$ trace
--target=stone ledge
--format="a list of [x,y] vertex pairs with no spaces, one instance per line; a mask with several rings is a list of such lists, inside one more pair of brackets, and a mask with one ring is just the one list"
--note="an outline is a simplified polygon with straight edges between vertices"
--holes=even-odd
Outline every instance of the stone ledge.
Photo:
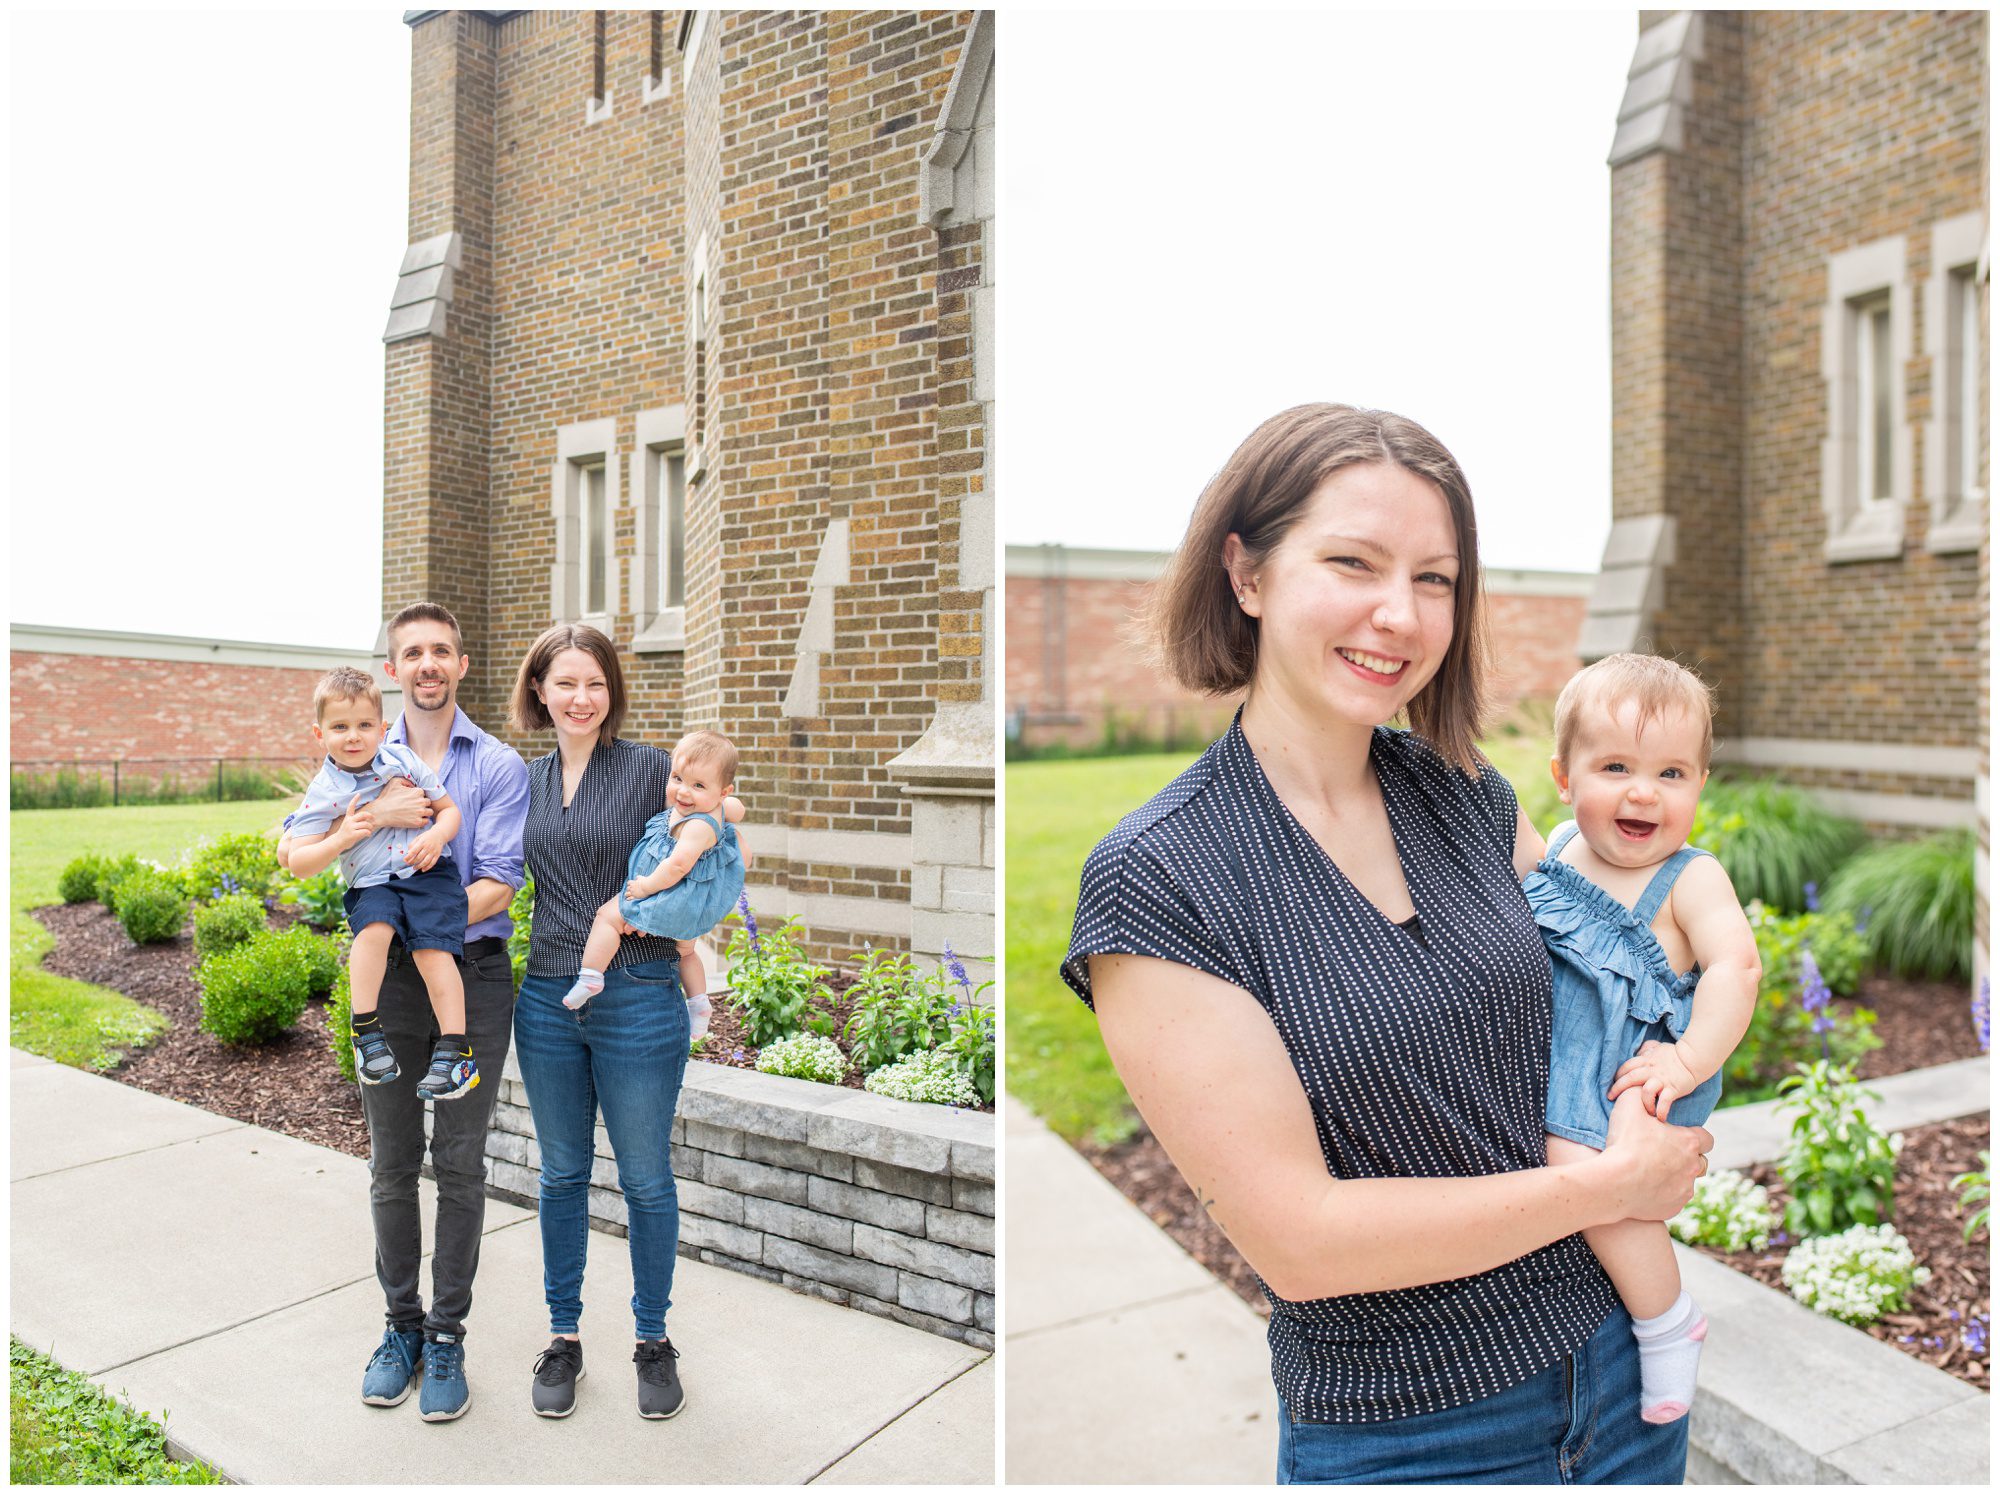
[[1677,1243],[1675,1250],[1685,1283],[1714,1326],[1705,1349],[1690,1433],[1692,1478],[1698,1464],[1709,1482],[1805,1484],[1897,1483],[1988,1484],[1988,1395],[1848,1326],[1814,1313],[1783,1294]]
[[[989,1349],[994,1325],[995,1117],[900,1101],[852,1090],[695,1061],[689,1065],[671,1135],[681,1214],[680,1253]],[[486,1144],[489,1192],[532,1207],[539,1188],[540,1153],[517,1067],[510,1053]],[[593,1227],[623,1235],[627,1215],[607,1134],[596,1128],[589,1204]]]

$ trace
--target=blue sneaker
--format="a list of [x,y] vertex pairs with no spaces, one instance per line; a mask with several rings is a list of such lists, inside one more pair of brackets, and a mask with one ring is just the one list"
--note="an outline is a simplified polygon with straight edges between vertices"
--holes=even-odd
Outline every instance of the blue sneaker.
[[429,1068],[417,1085],[418,1093],[426,1103],[457,1098],[468,1093],[480,1083],[479,1071],[470,1053],[440,1046],[434,1052]]
[[463,1344],[456,1336],[437,1335],[430,1338],[424,1346],[423,1381],[420,1398],[420,1416],[427,1421],[449,1421],[462,1416],[469,1407],[470,1393],[463,1366]]
[[393,1327],[388,1328],[380,1345],[365,1370],[362,1400],[369,1405],[388,1407],[400,1404],[416,1383],[425,1356],[421,1331],[401,1331]]
[[377,1085],[391,1082],[400,1076],[400,1068],[388,1042],[379,1030],[356,1035],[353,1041],[357,1081],[364,1085]]

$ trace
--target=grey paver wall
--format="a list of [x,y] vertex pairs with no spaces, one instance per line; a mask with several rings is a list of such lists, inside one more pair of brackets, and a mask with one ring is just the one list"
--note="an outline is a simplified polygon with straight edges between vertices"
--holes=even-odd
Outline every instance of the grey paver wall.
[[[682,1253],[987,1349],[993,1348],[995,1273],[994,1117],[697,1062],[690,1063],[673,1130]],[[527,1098],[510,1057],[487,1140],[488,1188],[532,1205],[539,1191],[540,1159]],[[589,1202],[594,1223],[623,1234],[627,1216],[608,1139],[600,1126]]]

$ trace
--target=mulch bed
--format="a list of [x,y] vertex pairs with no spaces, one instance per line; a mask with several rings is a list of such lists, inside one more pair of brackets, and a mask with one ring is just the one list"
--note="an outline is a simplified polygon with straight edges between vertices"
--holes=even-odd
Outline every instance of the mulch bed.
[[[56,939],[44,967],[53,973],[116,990],[168,1016],[172,1026],[110,1073],[122,1083],[358,1157],[368,1156],[367,1130],[356,1087],[341,1077],[333,1063],[323,1001],[309,1002],[298,1026],[267,1045],[232,1047],[199,1030],[201,996],[191,974],[195,961],[190,926],[174,942],[137,947],[114,916],[95,902],[44,907],[33,912]],[[272,914],[272,926],[281,928],[297,919],[295,910],[282,906]]]
[[[1988,1361],[1963,1349],[1961,1325],[1971,1312],[1988,1313],[1989,1295],[1984,1231],[1967,1247],[1958,1239],[1963,1222],[1955,1212],[1956,1195],[1944,1187],[1945,1180],[1978,1166],[1976,1152],[1989,1145],[1984,1116],[1908,1132],[1897,1185],[1897,1224],[1934,1275],[1931,1283],[1919,1289],[1910,1316],[1920,1322],[1879,1325],[1867,1332],[1985,1389]],[[1110,1147],[1079,1141],[1078,1150],[1178,1244],[1266,1317],[1270,1308],[1251,1268],[1197,1203],[1159,1143],[1143,1126],[1135,1137]],[[1955,983],[1909,982],[1889,977],[1869,977],[1854,1001],[1875,1008],[1882,1047],[1866,1055],[1858,1070],[1865,1080],[1979,1055],[1963,989]],[[1777,1251],[1768,1277],[1736,1258],[1710,1253],[1782,1290],[1775,1263],[1783,1258]],[[1976,1271],[1976,1294],[1963,1282],[1966,1269]],[[1981,1139],[1969,1145],[1940,1140],[1962,1135]],[[1771,1185],[1770,1168],[1755,1170],[1758,1182]]]
[[[1864,1327],[1864,1332],[1983,1390],[1990,1390],[1990,1355],[1974,1353],[1965,1342],[1964,1330],[1975,1314],[1990,1315],[1990,1237],[1983,1227],[1968,1242],[1962,1234],[1966,1217],[1957,1210],[1958,1191],[1948,1186],[1951,1178],[1979,1167],[1978,1152],[1990,1148],[1990,1113],[1907,1130],[1896,1170],[1894,1226],[1907,1239],[1919,1263],[1931,1269],[1931,1280],[1912,1289],[1908,1309]],[[1781,1266],[1790,1242],[1779,1231],[1766,1251],[1723,1252],[1702,1246],[1695,1249],[1783,1293]],[[1747,1171],[1752,1179],[1769,1190],[1773,1206],[1781,1213],[1789,1195],[1772,1164],[1757,1164]]]

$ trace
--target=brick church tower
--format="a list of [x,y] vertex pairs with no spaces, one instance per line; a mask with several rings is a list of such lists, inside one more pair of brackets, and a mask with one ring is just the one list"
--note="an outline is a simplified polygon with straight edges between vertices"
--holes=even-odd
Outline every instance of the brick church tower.
[[[796,917],[820,957],[847,960],[860,945],[993,957],[994,517],[988,439],[992,415],[993,23],[990,13],[412,11],[410,232],[386,327],[385,611],[425,597],[459,615],[474,664],[461,699],[479,722],[501,734],[514,672],[532,639],[553,621],[590,621],[615,639],[633,698],[625,733],[665,746],[694,726],[719,728],[742,748],[753,905],[761,919]],[[553,743],[512,739],[531,758]]]

